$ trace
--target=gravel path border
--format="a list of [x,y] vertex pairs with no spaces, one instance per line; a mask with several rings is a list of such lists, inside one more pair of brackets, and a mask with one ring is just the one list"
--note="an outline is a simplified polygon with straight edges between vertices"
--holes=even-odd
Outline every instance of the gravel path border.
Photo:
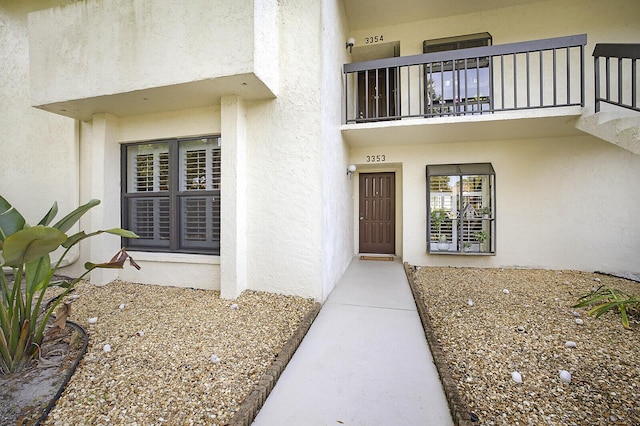
[[430,321],[428,309],[422,298],[422,294],[415,284],[413,275],[414,271],[412,267],[406,262],[404,262],[404,268],[419,315],[422,323],[423,329],[433,357],[435,365],[439,374],[454,422],[456,426],[470,426],[474,424],[470,419],[470,411],[468,406],[461,397],[450,370],[446,362],[446,359]]
[[253,421],[277,382],[280,376],[296,351],[320,311],[322,304],[316,301],[311,310],[301,322],[292,337],[288,340],[280,351],[271,365],[264,374],[253,391],[246,398],[228,426],[249,426]]

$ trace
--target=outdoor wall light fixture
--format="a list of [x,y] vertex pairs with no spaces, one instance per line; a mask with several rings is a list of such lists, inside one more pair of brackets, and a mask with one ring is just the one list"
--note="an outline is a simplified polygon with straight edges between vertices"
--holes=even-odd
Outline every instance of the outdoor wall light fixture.
[[355,164],[350,164],[347,169],[347,175],[349,175],[349,178],[352,179],[353,172],[354,173],[357,169],[357,168]]
[[346,48],[348,48],[350,53],[352,53],[352,49],[355,43],[355,38],[353,37],[349,37],[346,42]]

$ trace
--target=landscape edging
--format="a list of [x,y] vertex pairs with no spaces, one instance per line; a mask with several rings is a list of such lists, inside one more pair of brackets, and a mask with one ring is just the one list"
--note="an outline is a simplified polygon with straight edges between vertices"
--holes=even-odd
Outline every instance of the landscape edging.
[[88,347],[89,339],[88,335],[85,329],[77,323],[67,320],[66,325],[78,331],[83,342],[82,346],[77,357],[67,372],[62,382],[53,398],[49,402],[43,411],[40,417],[35,421],[34,426],[38,426],[47,419],[50,412],[56,404],[58,400],[61,396],[72,377],[76,369],[86,353]]
[[284,370],[314,321],[320,311],[322,304],[316,301],[309,313],[303,318],[295,332],[287,341],[279,352],[275,359],[267,369],[254,389],[245,399],[229,424],[231,426],[249,426],[253,421]]
[[433,328],[430,319],[427,306],[425,304],[420,291],[415,284],[413,274],[414,272],[406,261],[404,264],[404,268],[419,315],[427,341],[429,345],[434,362],[440,377],[453,419],[456,426],[472,426],[473,424],[470,418],[470,411],[468,406],[464,401],[461,396],[447,364],[446,359]]

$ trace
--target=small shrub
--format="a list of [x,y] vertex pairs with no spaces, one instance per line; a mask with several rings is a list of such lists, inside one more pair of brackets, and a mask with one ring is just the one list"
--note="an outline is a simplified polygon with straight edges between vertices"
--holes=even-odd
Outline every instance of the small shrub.
[[593,315],[597,318],[612,309],[617,308],[620,313],[622,325],[629,330],[629,314],[633,312],[640,312],[640,300],[637,296],[631,295],[620,290],[612,288],[604,284],[598,288],[580,297],[577,304],[572,307],[577,308],[590,306],[592,308],[588,311],[588,315]]

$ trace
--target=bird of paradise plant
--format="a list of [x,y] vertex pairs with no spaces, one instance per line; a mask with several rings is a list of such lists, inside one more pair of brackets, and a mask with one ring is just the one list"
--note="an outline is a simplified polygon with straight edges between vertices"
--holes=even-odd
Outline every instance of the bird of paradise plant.
[[[68,236],[66,232],[88,211],[99,204],[99,200],[92,200],[77,208],[54,224],[50,226],[59,211],[56,202],[38,224],[34,226],[28,225],[23,217],[4,197],[0,196],[0,264],[2,268],[0,275],[0,290],[2,302],[0,306],[0,373],[7,374],[18,372],[38,354],[47,323],[57,306],[79,281],[95,268],[122,268],[128,258],[132,266],[141,269],[123,248],[109,262],[96,264],[88,262],[84,265],[86,270],[80,277],[70,280],[54,280],[55,274],[70,249],[81,241],[100,234],[105,233],[127,238],[137,238],[136,233],[118,228],[97,231],[89,233],[81,231]],[[41,308],[46,290],[54,285],[64,288],[62,295],[47,307]],[[61,246],[64,250],[60,258],[52,264],[50,254]]]

